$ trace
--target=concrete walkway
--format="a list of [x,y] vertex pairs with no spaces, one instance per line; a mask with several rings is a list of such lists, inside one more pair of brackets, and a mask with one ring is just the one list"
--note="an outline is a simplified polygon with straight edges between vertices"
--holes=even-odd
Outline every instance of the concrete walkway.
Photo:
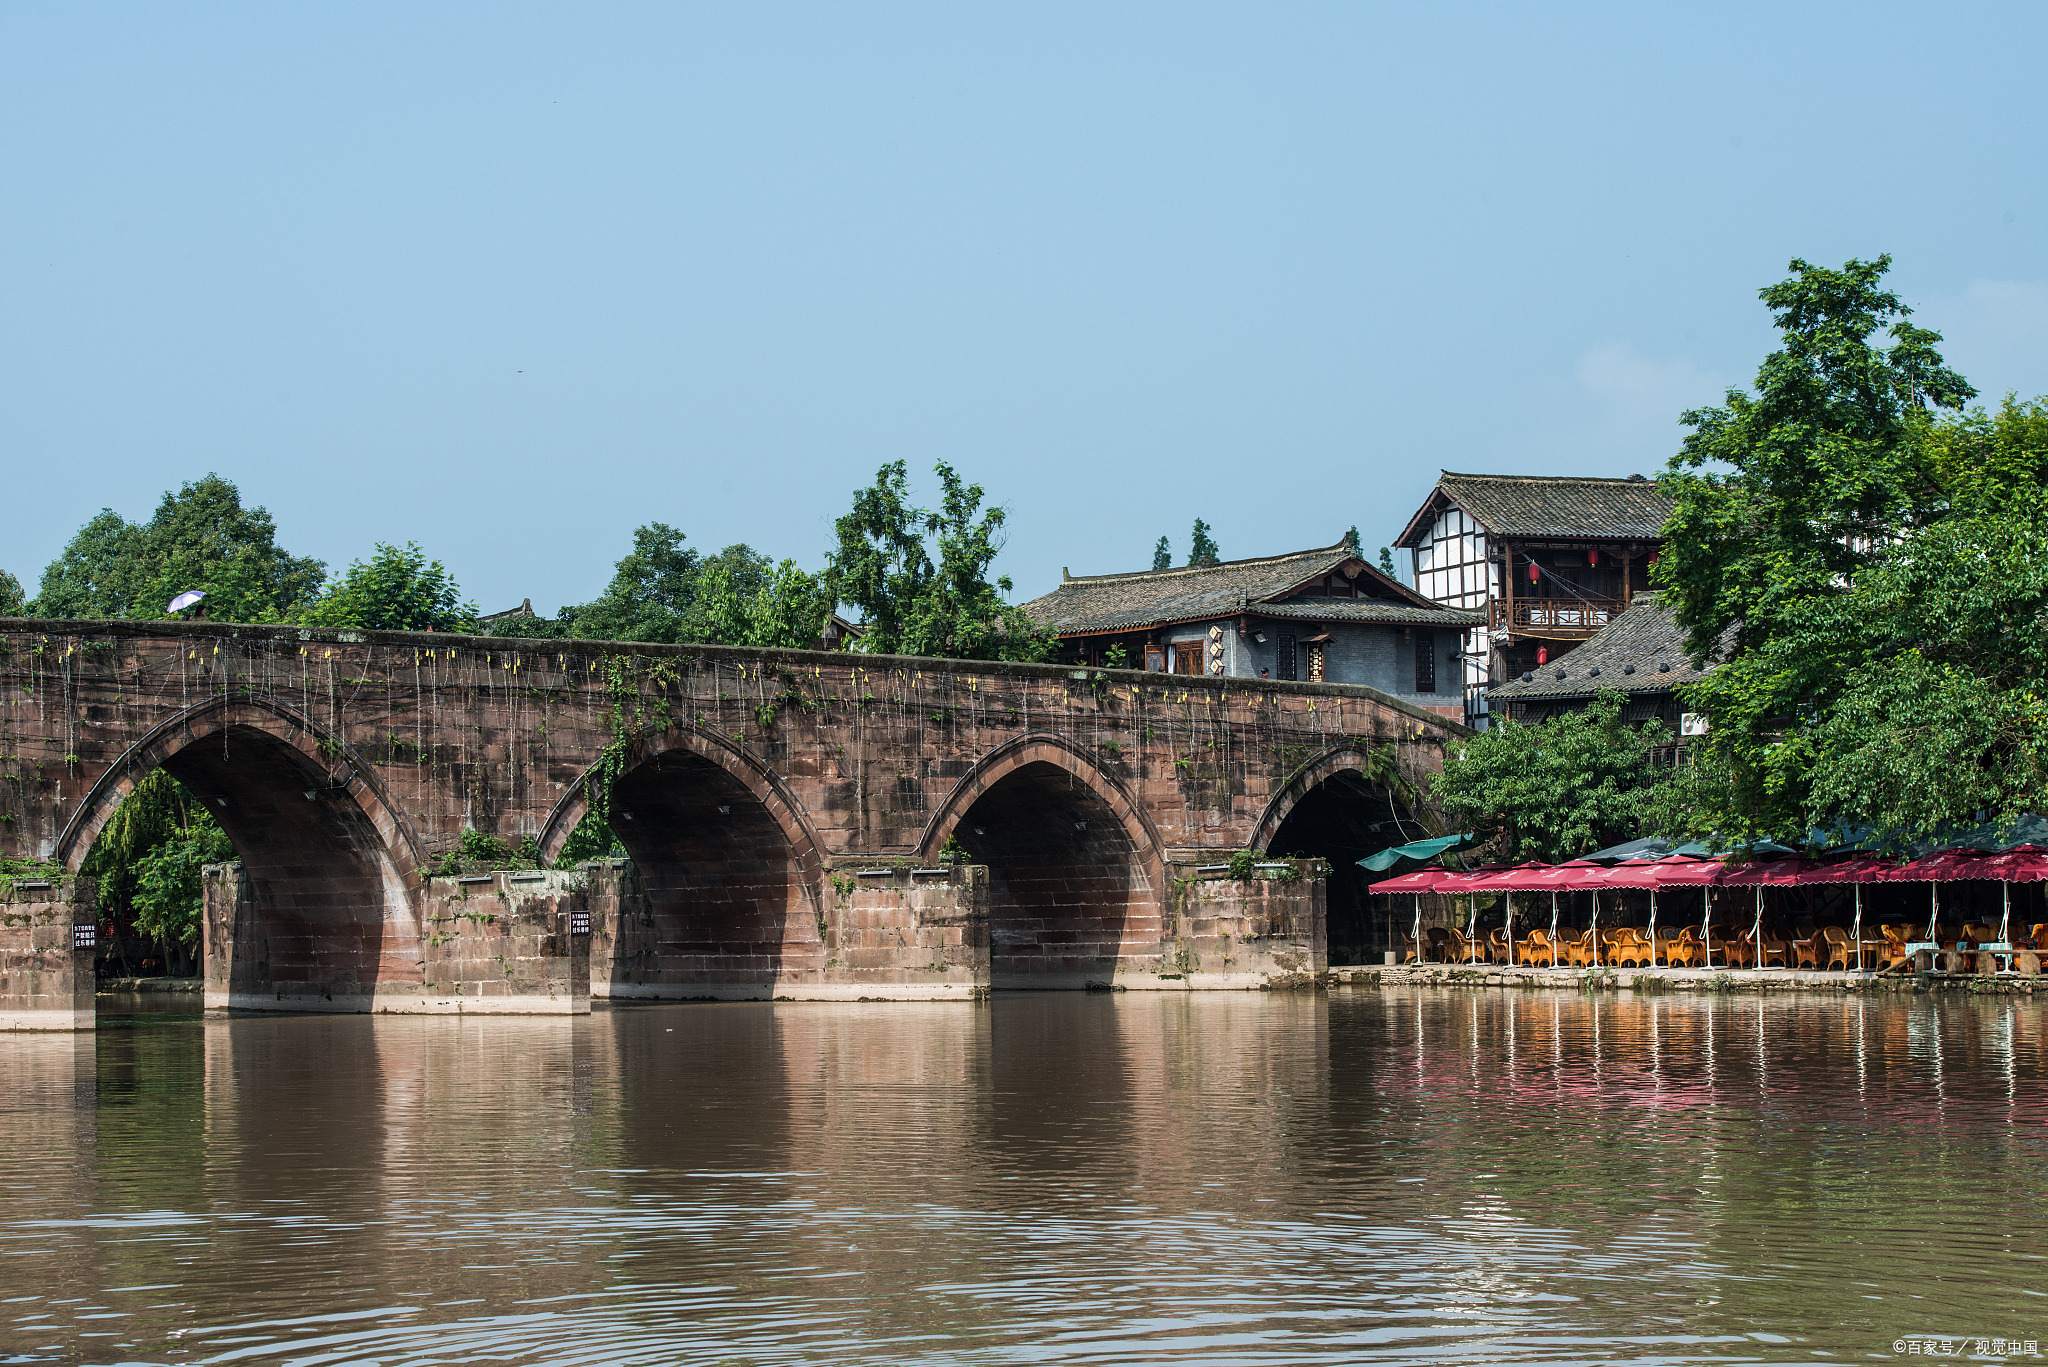
[[1405,985],[1456,987],[1504,987],[1713,992],[1797,990],[1850,991],[1918,991],[1944,989],[1991,993],[2048,991],[2048,977],[1984,976],[1970,974],[1849,972],[1774,968],[1752,969],[1704,968],[1557,968],[1424,964],[1395,966],[1339,966],[1329,970],[1331,984],[1363,987]]

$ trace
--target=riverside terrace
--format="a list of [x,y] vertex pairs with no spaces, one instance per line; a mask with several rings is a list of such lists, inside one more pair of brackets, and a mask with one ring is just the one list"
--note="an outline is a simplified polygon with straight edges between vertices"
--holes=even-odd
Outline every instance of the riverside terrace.
[[[210,806],[241,860],[209,871],[202,954],[206,1005],[254,1010],[587,1011],[590,997],[966,997],[995,987],[1244,988],[1312,977],[1327,965],[1332,919],[1343,956],[1364,954],[1362,854],[1418,827],[1410,796],[1463,727],[1368,687],[817,652],[310,630],[292,627],[0,619],[0,857],[48,861],[5,880],[0,1015],[17,1025],[89,1026],[94,910],[81,866],[98,832],[141,777],[162,768]],[[605,800],[627,862],[435,877],[469,829],[527,848],[549,866],[593,802]],[[1254,849],[1302,857],[1233,871],[1229,856]]]
[[[1389,917],[1403,894],[1414,898],[1414,912],[1401,957],[1403,963],[1496,964],[1512,969],[1780,969],[1815,975],[1804,982],[1905,970],[2037,980],[2048,946],[2048,823],[2029,817],[2015,833],[1978,832],[1971,843],[1903,861],[1861,853],[1823,861],[1796,856],[1728,859],[1686,852],[1489,868],[1465,872],[1428,869],[1375,883]],[[1423,896],[1438,899],[1438,924],[1424,926]],[[1498,902],[1481,927],[1479,897]]]

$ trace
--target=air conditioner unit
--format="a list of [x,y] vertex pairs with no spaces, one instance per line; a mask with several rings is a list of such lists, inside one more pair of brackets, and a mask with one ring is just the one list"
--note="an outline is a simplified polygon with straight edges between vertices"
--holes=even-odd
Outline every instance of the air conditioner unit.
[[1687,712],[1682,714],[1680,720],[1680,736],[1699,736],[1707,734],[1709,729],[1708,718],[1703,714]]

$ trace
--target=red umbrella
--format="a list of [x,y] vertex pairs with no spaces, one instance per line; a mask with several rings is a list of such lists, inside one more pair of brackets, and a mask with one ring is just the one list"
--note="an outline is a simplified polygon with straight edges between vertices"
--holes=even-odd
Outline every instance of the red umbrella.
[[1444,879],[1455,876],[1454,871],[1434,868],[1426,868],[1371,884],[1370,891],[1375,894],[1422,893],[1435,891]]

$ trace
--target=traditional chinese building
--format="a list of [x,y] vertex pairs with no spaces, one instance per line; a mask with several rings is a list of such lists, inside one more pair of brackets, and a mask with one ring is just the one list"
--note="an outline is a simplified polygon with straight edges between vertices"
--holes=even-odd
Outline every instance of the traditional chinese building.
[[1446,471],[1395,543],[1412,553],[1416,589],[1431,601],[1483,613],[1483,624],[1466,637],[1461,682],[1468,722],[1484,725],[1489,686],[1531,672],[1589,639],[1627,609],[1636,591],[1646,588],[1671,502],[1654,482],[1640,476],[1605,478],[1463,474]]
[[[1629,606],[1568,654],[1489,687],[1489,702],[1496,716],[1505,712],[1513,721],[1533,723],[1587,706],[1597,694],[1610,690],[1624,695],[1622,722],[1632,726],[1645,721],[1660,721],[1671,729],[1681,749],[1687,737],[1705,732],[1705,718],[1685,710],[1676,690],[1703,677],[1715,662],[1697,668],[1687,656],[1685,635],[1672,610],[1651,592],[1637,593]],[[1720,655],[1732,647],[1733,627],[1722,636]]]
[[1026,613],[1059,634],[1061,660],[1070,664],[1370,686],[1448,716],[1463,718],[1459,664],[1463,638],[1485,622],[1481,612],[1436,604],[1369,565],[1345,542],[1336,546],[1207,566],[1078,577],[1066,572],[1058,589],[1024,605]]

